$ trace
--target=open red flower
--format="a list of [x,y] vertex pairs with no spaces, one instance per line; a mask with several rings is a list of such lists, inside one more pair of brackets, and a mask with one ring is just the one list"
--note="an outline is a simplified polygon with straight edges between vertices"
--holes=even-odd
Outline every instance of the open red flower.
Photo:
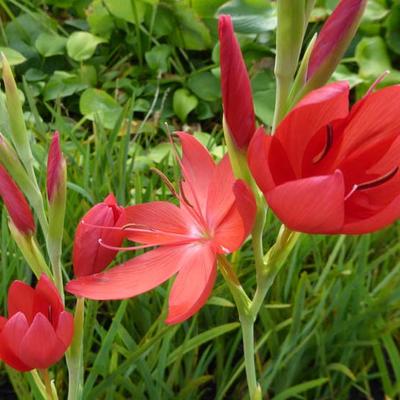
[[275,214],[291,229],[309,233],[338,233],[359,234],[375,231],[388,225],[400,217],[400,175],[399,171],[400,155],[400,85],[394,86],[369,93],[349,110],[349,87],[347,82],[337,82],[325,86],[310,93],[289,113],[279,126],[274,136],[267,136],[260,128],[254,137],[249,148],[248,160],[253,175]]
[[109,194],[104,201],[93,206],[84,216],[79,223],[75,234],[73,250],[73,262],[74,274],[78,277],[93,274],[101,271],[107,267],[117,255],[118,251],[101,246],[100,242],[103,241],[112,246],[121,246],[123,239],[123,233],[119,230],[112,230],[107,228],[115,228],[122,218],[123,208],[118,205],[113,194]]
[[72,341],[74,323],[72,315],[64,309],[60,296],[55,286],[46,275],[42,275],[39,280],[35,289],[20,281],[14,281],[11,285],[8,292],[8,319],[0,316],[0,359],[13,368],[19,371],[28,371],[34,369],[46,369],[60,360]]
[[220,163],[216,165],[208,152],[197,140],[185,133],[178,133],[183,147],[182,172],[184,177],[178,197],[180,201],[179,207],[163,200],[129,207],[125,210],[126,223],[125,230],[130,240],[144,245],[139,247],[158,247],[106,272],[80,278],[69,282],[66,290],[76,295],[94,299],[120,299],[132,297],[150,290],[177,274],[169,299],[169,310],[166,322],[171,324],[183,321],[191,316],[201,308],[209,297],[216,278],[216,263],[218,254],[226,254],[237,250],[248,235],[252,227],[256,208],[253,196],[244,182],[234,178],[228,157],[224,157]]

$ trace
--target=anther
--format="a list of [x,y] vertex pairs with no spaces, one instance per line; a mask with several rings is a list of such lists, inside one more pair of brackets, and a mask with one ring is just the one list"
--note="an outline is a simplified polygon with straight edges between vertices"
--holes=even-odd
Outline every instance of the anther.
[[332,146],[333,144],[333,128],[331,124],[327,124],[326,135],[326,143],[323,150],[311,160],[315,164],[319,162],[325,157]]
[[364,190],[379,186],[385,183],[393,178],[397,173],[399,169],[399,167],[398,166],[383,176],[373,180],[362,183],[357,185],[357,189],[355,190]]

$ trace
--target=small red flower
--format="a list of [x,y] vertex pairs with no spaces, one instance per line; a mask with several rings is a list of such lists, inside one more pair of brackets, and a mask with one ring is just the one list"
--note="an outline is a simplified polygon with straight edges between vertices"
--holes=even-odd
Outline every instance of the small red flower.
[[255,131],[255,118],[250,81],[242,55],[240,47],[234,33],[233,26],[230,16],[222,15],[219,19],[220,60],[221,70],[221,83],[224,114],[228,128],[236,145],[241,149],[246,149]]
[[73,263],[74,273],[77,277],[94,274],[101,271],[107,267],[117,255],[118,251],[106,248],[100,244],[103,241],[111,246],[121,246],[123,239],[123,235],[121,230],[117,230],[107,229],[115,227],[120,223],[122,218],[123,208],[118,205],[114,196],[110,193],[104,201],[94,206],[87,212],[78,225],[75,235],[73,250]]
[[249,148],[248,158],[251,171],[272,209],[285,225],[294,230],[310,233],[336,233],[359,234],[375,231],[388,225],[400,217],[400,175],[399,171],[400,157],[400,86],[396,85],[368,94],[349,110],[349,87],[347,82],[338,82],[325,86],[310,93],[289,113],[279,126],[274,136],[266,136],[261,129],[255,135]]
[[60,360],[72,341],[74,323],[72,315],[64,309],[60,296],[55,286],[46,275],[41,275],[35,289],[20,281],[14,281],[11,285],[8,292],[8,319],[0,316],[0,359],[13,368],[19,371],[28,371],[34,369],[46,369]]
[[240,247],[252,228],[255,215],[256,205],[252,194],[244,182],[234,178],[228,157],[224,157],[220,163],[216,165],[208,152],[197,140],[185,133],[178,133],[183,147],[182,171],[184,178],[181,187],[181,193],[177,195],[180,201],[179,207],[164,201],[153,202],[129,207],[125,210],[126,224],[124,228],[129,240],[143,244],[140,248],[160,246],[108,271],[70,281],[67,286],[67,290],[76,295],[96,299],[120,299],[132,297],[150,290],[177,274],[169,299],[169,310],[166,322],[170,324],[181,322],[190,317],[202,307],[211,293],[216,277],[217,255],[231,253]]
[[6,170],[0,164],[0,196],[3,200],[11,219],[13,223],[20,232],[26,235],[32,234],[35,230],[35,225],[33,216],[30,208],[23,194]]

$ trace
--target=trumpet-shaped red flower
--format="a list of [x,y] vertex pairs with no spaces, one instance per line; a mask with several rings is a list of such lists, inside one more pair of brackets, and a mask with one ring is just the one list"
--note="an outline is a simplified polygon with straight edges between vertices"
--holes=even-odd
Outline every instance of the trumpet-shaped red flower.
[[113,194],[109,194],[104,201],[93,206],[84,216],[79,223],[75,234],[73,250],[73,263],[74,273],[77,277],[94,274],[101,271],[107,267],[117,255],[118,251],[101,246],[101,242],[105,242],[112,246],[121,246],[124,236],[120,230],[107,229],[117,226],[122,221],[123,208],[118,205]]
[[400,86],[393,86],[368,94],[349,110],[349,87],[347,81],[327,85],[310,93],[289,113],[279,126],[274,136],[267,136],[260,129],[254,137],[249,148],[248,160],[253,175],[275,214],[291,229],[309,233],[340,233],[357,234],[375,231],[391,223],[400,216],[400,175],[399,171],[400,155]]
[[11,219],[13,223],[20,232],[26,235],[32,234],[35,230],[35,225],[33,216],[30,208],[23,194],[6,170],[0,165],[0,196],[3,200]]
[[34,369],[46,369],[60,360],[72,341],[74,324],[73,316],[65,310],[57,289],[47,276],[42,275],[39,280],[35,289],[20,281],[14,281],[11,285],[8,292],[8,319],[0,316],[0,359],[13,368],[19,371],[28,371]]
[[142,243],[144,247],[160,246],[152,250],[108,271],[70,281],[67,286],[67,290],[76,295],[94,299],[119,299],[132,297],[150,290],[177,274],[169,299],[169,310],[166,322],[171,324],[183,321],[191,316],[203,306],[210,294],[216,278],[216,263],[218,254],[231,253],[239,248],[251,230],[255,215],[255,202],[252,194],[244,182],[234,178],[227,156],[217,166],[208,152],[197,140],[185,133],[178,133],[183,147],[182,171],[184,178],[181,187],[180,202],[179,206],[163,201],[159,201],[128,207],[125,211],[126,222],[125,231],[131,241]]
[[236,145],[241,149],[247,148],[252,137],[255,131],[255,116],[252,97],[251,86],[245,63],[243,59],[240,47],[234,33],[231,17],[223,14],[219,19],[220,60],[221,68],[221,85],[224,114],[229,131]]

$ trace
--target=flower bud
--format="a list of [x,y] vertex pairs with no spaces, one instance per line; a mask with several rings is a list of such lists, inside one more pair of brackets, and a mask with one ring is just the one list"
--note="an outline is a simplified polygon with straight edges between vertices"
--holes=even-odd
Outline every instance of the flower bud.
[[120,225],[123,217],[123,208],[118,205],[114,196],[111,193],[104,201],[94,206],[87,212],[78,225],[75,235],[73,251],[73,261],[74,273],[76,277],[94,274],[99,272],[106,268],[112,261],[118,252],[117,250],[112,250],[101,245],[101,242],[109,246],[117,247],[121,246],[124,235],[122,230],[111,229]]
[[60,191],[65,191],[66,185],[66,163],[61,151],[59,132],[55,132],[52,138],[50,146],[48,155],[47,172],[47,192],[49,203],[53,202],[56,195],[60,195]]
[[0,196],[3,200],[11,219],[18,230],[25,235],[31,235],[35,230],[35,225],[33,216],[30,208],[24,196],[7,171],[0,165]]
[[368,0],[341,0],[340,2],[323,26],[318,36],[312,51],[309,62],[306,79],[307,93],[311,90],[324,85],[329,79],[336,68],[355,35]]
[[255,130],[255,118],[250,81],[240,48],[239,44],[234,34],[233,25],[230,16],[222,15],[219,19],[220,60],[221,68],[221,83],[224,114],[229,132],[232,137],[235,144],[241,149],[246,149]]

